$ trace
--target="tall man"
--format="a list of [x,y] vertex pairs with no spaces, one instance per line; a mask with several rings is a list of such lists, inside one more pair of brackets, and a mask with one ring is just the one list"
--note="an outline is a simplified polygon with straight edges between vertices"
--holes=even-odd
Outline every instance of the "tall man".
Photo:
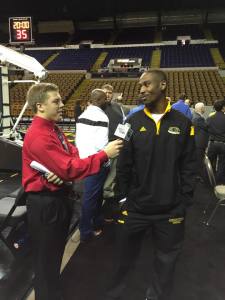
[[76,124],[79,117],[82,113],[81,100],[77,100],[75,103],[74,109],[74,113],[75,123]]
[[[35,300],[61,300],[62,298],[59,279],[61,262],[64,249],[70,221],[70,212],[69,197],[70,189],[67,184],[59,185],[55,185],[61,182],[60,178],[65,182],[84,177],[97,173],[105,162],[111,157],[115,157],[119,152],[121,146],[121,142],[115,141],[109,144],[101,151],[84,159],[79,158],[78,151],[74,146],[70,144],[64,135],[57,126],[56,123],[62,116],[63,103],[57,86],[53,84],[41,83],[31,87],[28,92],[27,97],[28,104],[33,110],[35,114],[33,121],[26,134],[23,147],[23,163],[22,182],[24,189],[27,194],[27,201],[28,223],[32,243],[35,279]],[[55,174],[50,176],[47,181],[41,173],[31,168],[30,163],[35,160],[43,165]]]
[[214,104],[214,108],[216,112],[216,113],[210,116],[207,120],[208,130],[209,134],[209,138],[208,155],[214,166],[218,156],[218,166],[216,174],[217,183],[224,184],[225,184],[225,100],[217,100]]
[[123,112],[121,107],[119,104],[112,100],[113,98],[113,86],[109,85],[111,84],[106,84],[101,87],[105,92],[107,97],[107,104],[104,110],[109,119],[109,139],[110,141],[115,139],[114,133],[116,129],[118,124],[123,122]]
[[195,104],[195,108],[193,112],[193,115],[192,122],[195,127],[195,134],[196,152],[197,166],[198,174],[203,180],[205,176],[205,169],[203,161],[204,159],[205,151],[207,147],[208,143],[208,134],[207,125],[204,116],[205,111],[205,107],[204,103],[200,102]]
[[[112,100],[113,98],[113,88],[110,84],[106,84],[102,86],[102,88],[105,92],[107,96],[107,104],[104,110],[109,119],[109,141],[111,141],[115,139],[114,133],[119,123],[123,123],[125,117],[122,106]],[[117,159],[115,158],[110,160],[110,171],[107,177],[104,187],[104,197],[105,201],[103,211],[104,209],[104,213],[105,221],[109,222],[113,221],[113,211],[114,211],[116,206],[117,206],[114,195],[115,178],[116,174],[116,169]]]
[[[109,119],[103,110],[106,105],[106,93],[101,89],[96,89],[91,92],[90,104],[84,112],[80,116],[77,122],[76,131],[76,145],[79,151],[80,158],[83,158],[96,153],[103,149],[108,144],[108,133]],[[94,235],[95,236],[101,234],[102,230],[103,220],[102,213],[103,189],[104,184],[109,171],[109,161],[103,165],[98,173],[87,177],[84,180],[84,190],[80,223],[80,229],[81,241],[85,241],[89,239]]]
[[118,262],[111,285],[104,300],[119,299],[125,287],[124,279],[128,272],[133,266],[140,251],[141,243],[147,230],[151,229],[155,247],[154,268],[148,272],[153,276],[146,293],[146,300],[168,300],[171,293],[175,264],[183,243],[184,235],[184,225],[186,208],[192,203],[195,172],[195,154],[194,131],[190,120],[175,110],[171,109],[170,103],[166,98],[167,79],[165,73],[159,70],[153,70],[144,73],[140,78],[141,92],[145,105],[145,109],[135,113],[129,119],[133,133],[130,141],[125,144],[118,159],[117,170],[117,188],[121,199],[127,197],[126,208],[119,221],[121,225],[121,235],[119,251],[117,257]]

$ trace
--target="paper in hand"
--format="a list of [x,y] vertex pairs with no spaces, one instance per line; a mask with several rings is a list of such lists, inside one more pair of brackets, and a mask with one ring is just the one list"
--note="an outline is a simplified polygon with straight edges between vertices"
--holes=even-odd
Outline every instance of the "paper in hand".
[[50,173],[50,172],[46,167],[39,163],[35,161],[32,161],[30,165],[32,168],[42,173],[47,174],[45,173]]

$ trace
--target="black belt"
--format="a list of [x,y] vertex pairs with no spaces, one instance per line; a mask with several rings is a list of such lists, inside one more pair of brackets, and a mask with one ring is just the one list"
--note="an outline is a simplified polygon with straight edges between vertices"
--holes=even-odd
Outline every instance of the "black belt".
[[63,188],[53,191],[47,189],[41,190],[43,191],[27,192],[27,193],[43,195],[44,196],[63,196],[63,195],[65,196],[69,194],[72,190],[72,185],[71,187],[67,187]]

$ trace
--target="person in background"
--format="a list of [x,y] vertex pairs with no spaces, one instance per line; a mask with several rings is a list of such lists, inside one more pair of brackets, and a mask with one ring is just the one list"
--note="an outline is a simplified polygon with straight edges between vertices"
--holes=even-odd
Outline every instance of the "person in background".
[[[207,149],[208,156],[211,161],[215,171],[216,171],[216,176],[217,184],[225,184],[225,100],[217,100],[214,104],[214,108],[216,112],[216,113],[208,117],[207,121],[209,136],[209,140],[208,151]],[[215,162],[218,161],[218,163]],[[217,164],[217,169],[216,167]]]
[[78,118],[81,114],[82,113],[81,100],[78,100],[75,102],[74,111],[75,125],[77,122]]
[[203,164],[205,152],[208,144],[208,127],[205,120],[204,115],[205,111],[205,107],[204,103],[200,102],[196,104],[195,105],[195,109],[194,107],[192,122],[195,128],[195,133],[196,153],[197,164],[198,174],[200,180],[205,179],[205,174],[204,169],[205,171],[204,162]]
[[[110,159],[110,171],[105,182],[104,189],[104,199],[105,201],[103,205],[104,218],[106,222],[110,223],[113,222],[114,211],[118,210],[117,209],[117,201],[114,196],[114,192],[116,172],[116,167],[117,159]],[[115,140],[117,138],[113,135],[118,125],[123,123],[125,119],[125,115],[121,106],[113,100],[113,93],[114,89],[112,85],[106,84],[101,87],[105,92],[107,96],[107,104],[104,111],[108,117],[109,121],[109,141]]]
[[187,99],[183,102],[187,105],[188,105],[191,111],[192,115],[193,115],[194,110],[193,105],[193,101],[191,99]]
[[[77,179],[81,179],[99,172],[103,164],[118,154],[122,146],[122,141],[114,141],[105,146],[103,150],[86,158],[80,158],[76,147],[69,143],[67,139],[55,122],[61,120],[64,105],[57,86],[49,83],[40,83],[32,86],[28,91],[27,96],[28,105],[33,109],[35,115],[33,120],[25,135],[22,152],[22,184],[26,194],[27,206],[28,228],[31,239],[35,279],[34,278],[35,300],[62,300],[63,297],[61,289],[60,278],[60,268],[69,228],[71,213],[70,196],[72,185],[66,183]],[[46,179],[39,171],[32,169],[30,165],[32,161],[36,161],[46,167],[50,172]]]
[[[96,89],[91,92],[90,103],[86,110],[82,113],[78,119],[76,127],[76,145],[79,151],[79,154],[81,158],[87,157],[100,151],[108,144],[108,132],[109,120],[104,111],[106,104],[106,93],[101,89]],[[103,195],[103,187],[109,171],[109,162],[106,162],[101,168],[99,172],[94,175],[89,176],[84,179],[84,189],[81,213],[81,217],[79,225],[80,233],[80,241],[86,241],[93,237],[101,234],[103,225],[102,209]]]
[[192,114],[190,109],[188,105],[186,104],[185,103],[186,98],[187,100],[187,96],[183,93],[184,94],[180,94],[178,101],[174,104],[173,103],[172,108],[176,110],[181,112],[183,114],[188,118],[191,120],[192,118]]
[[112,85],[108,84],[104,84],[101,88],[102,89],[105,91],[107,98],[107,104],[104,110],[109,119],[109,141],[114,140],[115,138],[114,133],[119,123],[123,123],[123,113],[121,109],[121,106],[113,100],[113,93],[114,89]]
[[144,109],[145,106],[141,97],[139,97],[136,102],[137,104],[137,106],[130,110],[130,111],[126,117],[127,119],[132,115],[137,112],[143,109]]
[[187,98],[188,99],[185,99],[184,103],[187,105],[191,108],[192,104],[193,104],[191,100]]

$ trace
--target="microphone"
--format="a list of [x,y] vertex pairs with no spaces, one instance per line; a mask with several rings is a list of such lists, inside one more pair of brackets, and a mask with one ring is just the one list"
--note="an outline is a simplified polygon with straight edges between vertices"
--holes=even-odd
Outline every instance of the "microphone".
[[129,123],[124,123],[126,124],[118,124],[117,128],[116,129],[114,134],[115,136],[120,138],[126,141],[129,141],[133,133],[133,129],[132,131],[131,126]]

